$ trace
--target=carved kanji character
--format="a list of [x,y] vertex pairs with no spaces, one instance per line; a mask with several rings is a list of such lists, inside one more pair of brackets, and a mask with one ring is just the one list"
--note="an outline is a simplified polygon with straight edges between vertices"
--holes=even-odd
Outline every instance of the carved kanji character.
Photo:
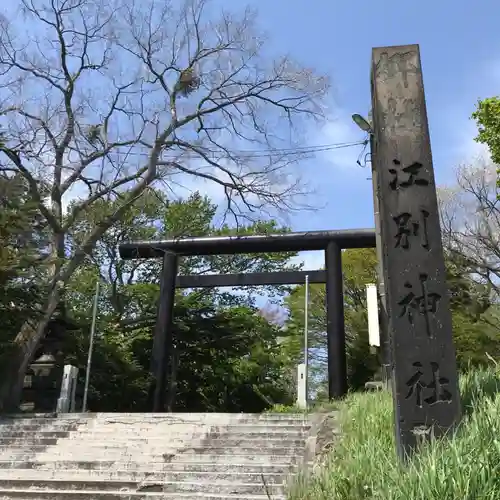
[[397,232],[395,236],[396,242],[395,247],[397,248],[410,249],[410,237],[413,236],[417,237],[420,236],[420,245],[428,250],[429,246],[427,228],[427,218],[430,213],[423,209],[419,211],[419,219],[413,219],[411,214],[407,212],[404,212],[394,217],[393,218],[397,226]]
[[441,298],[440,294],[433,292],[429,292],[427,286],[428,275],[422,272],[419,276],[421,293],[418,295],[413,292],[413,286],[410,282],[406,282],[404,286],[410,290],[398,303],[401,307],[399,317],[406,316],[411,325],[414,325],[415,320],[414,315],[414,311],[423,316],[425,320],[427,334],[431,339],[433,336],[433,332],[431,328],[430,314],[436,313],[437,311],[438,304]]
[[388,170],[393,175],[393,179],[390,183],[391,189],[395,190],[399,188],[406,188],[413,185],[424,186],[429,186],[429,180],[420,177],[423,166],[420,162],[415,162],[405,167],[400,168],[401,162],[395,159],[393,162],[396,167]]
[[441,402],[451,402],[452,398],[452,394],[445,386],[449,384],[449,379],[440,375],[440,369],[438,363],[434,362],[430,362],[431,372],[430,382],[426,382],[424,378],[423,365],[420,361],[412,364],[416,371],[406,383],[409,389],[405,399],[409,399],[415,397],[416,406],[423,407],[424,403],[431,405]]

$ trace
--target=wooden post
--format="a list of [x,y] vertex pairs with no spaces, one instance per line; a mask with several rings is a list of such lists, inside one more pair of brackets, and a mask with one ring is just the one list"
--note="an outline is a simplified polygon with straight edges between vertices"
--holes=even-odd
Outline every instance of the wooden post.
[[372,94],[373,130],[377,159],[376,163],[381,227],[381,238],[391,349],[393,396],[395,408],[395,422],[398,451],[401,458],[406,458],[422,440],[441,435],[457,423],[461,412],[455,351],[452,338],[452,326],[439,219],[419,50],[418,44],[407,46],[375,48],[372,55]]

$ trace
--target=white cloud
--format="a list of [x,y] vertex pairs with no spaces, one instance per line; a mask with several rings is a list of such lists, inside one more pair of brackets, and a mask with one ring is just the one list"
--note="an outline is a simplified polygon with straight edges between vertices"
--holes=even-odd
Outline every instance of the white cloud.
[[[317,145],[352,143],[365,140],[368,136],[358,128],[352,121],[351,116],[344,112],[340,112],[336,117],[332,117],[322,128],[318,136]],[[360,166],[356,163],[363,148],[362,146],[351,146],[332,149],[318,154],[318,158],[327,162],[337,168],[342,169],[342,173],[359,173]],[[368,145],[360,159],[362,165],[364,162],[364,156],[370,151]]]
[[461,130],[458,140],[459,147],[457,151],[462,161],[468,162],[479,157],[487,159],[490,159],[490,154],[487,146],[474,140],[478,133],[476,124],[474,120],[468,119],[463,125],[458,128]]

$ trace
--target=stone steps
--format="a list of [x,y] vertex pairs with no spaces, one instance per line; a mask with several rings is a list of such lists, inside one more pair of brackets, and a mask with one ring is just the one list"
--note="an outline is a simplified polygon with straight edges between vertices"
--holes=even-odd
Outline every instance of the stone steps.
[[[251,450],[255,451],[256,445],[261,450],[269,451],[283,449],[300,451],[304,447],[305,439],[289,440],[285,439],[281,440],[277,439],[271,440],[242,440],[244,441],[236,440],[229,441],[225,439],[210,441],[210,446],[204,446],[195,441],[194,446],[189,446],[189,450],[198,450],[202,449],[220,450],[224,453],[232,453],[234,449]],[[185,440],[167,440],[163,443],[158,441],[142,441],[138,440],[134,442],[107,441],[106,443],[95,441],[86,442],[80,449],[84,449],[93,452],[99,452],[121,450],[126,450],[132,453],[141,453],[147,450],[153,453],[167,453],[181,449],[188,449]],[[27,447],[34,453],[38,453],[51,450],[51,446],[57,444],[57,440],[51,440],[46,444],[35,444],[23,442],[18,443],[12,442],[8,444],[0,443],[0,452],[8,451],[13,453],[19,448],[23,449]],[[59,452],[74,452],[74,447],[71,443],[63,442],[56,447]]]
[[[148,449],[147,447],[142,450],[118,449],[112,450],[104,448],[81,448],[76,451],[68,448],[66,449],[47,450],[37,453],[37,459],[42,459],[46,457],[63,460],[70,459],[76,455],[80,458],[91,458],[97,455],[104,457],[109,460],[114,459],[140,459],[155,460],[162,461],[164,457],[174,455],[191,458],[197,456],[216,456],[220,457],[235,456],[251,456],[255,455],[255,448],[222,447],[218,448],[214,448],[208,446],[192,448],[173,448],[167,447],[157,450]],[[271,449],[259,449],[259,455],[267,457],[286,456],[300,454],[303,448],[297,447],[282,447]],[[12,450],[12,456],[13,458],[19,455],[25,455],[26,450]]]
[[275,462],[271,464],[262,464],[234,462],[228,463],[192,462],[148,463],[123,462],[104,460],[95,460],[89,461],[44,461],[40,460],[34,461],[0,461],[0,470],[34,470],[51,471],[58,474],[78,470],[91,473],[100,472],[112,474],[124,471],[135,474],[183,472],[193,473],[212,472],[224,474],[241,472],[252,473],[281,473],[295,472],[298,464]]
[[143,481],[139,482],[133,481],[101,480],[69,480],[65,479],[49,480],[21,480],[12,479],[8,480],[0,480],[0,491],[30,490],[34,492],[47,491],[101,492],[140,493],[197,493],[233,495],[255,495],[268,493],[273,494],[283,494],[285,487],[283,483],[268,484],[263,481],[250,483],[217,480],[216,482],[162,481]]
[[117,500],[152,500],[156,499],[167,500],[269,500],[285,500],[285,495],[276,495],[260,494],[256,495],[246,494],[219,494],[195,493],[191,492],[185,493],[142,493],[122,492],[118,491],[112,492],[106,492],[84,491],[76,492],[71,490],[67,491],[59,490],[36,491],[30,490],[0,490],[0,500],[75,500]]
[[115,412],[81,413],[74,413],[56,414],[58,413],[38,414],[27,413],[0,415],[0,421],[9,421],[13,422],[41,420],[46,421],[57,419],[67,421],[82,421],[87,419],[92,420],[104,420],[108,419],[113,420],[117,419],[122,420],[168,420],[177,421],[181,419],[185,422],[199,422],[224,419],[233,421],[237,420],[246,419],[254,421],[259,420],[274,419],[307,420],[308,416],[306,413],[230,413],[210,412],[202,413],[191,412],[161,413],[154,412],[150,413],[146,412],[114,413]]
[[10,480],[39,481],[59,480],[64,481],[111,481],[136,482],[178,482],[182,480],[191,483],[216,481],[250,483],[283,484],[283,475],[291,472],[286,468],[273,467],[273,471],[267,472],[265,468],[263,472],[238,472],[196,471],[192,472],[188,471],[144,472],[139,472],[127,470],[108,471],[104,470],[88,470],[75,469],[62,472],[55,469],[50,470],[28,469],[0,469],[0,481]]
[[85,454],[75,453],[72,457],[67,455],[43,454],[36,456],[36,460],[48,463],[52,462],[67,463],[69,468],[71,463],[88,462],[102,462],[125,463],[130,462],[138,464],[149,464],[156,467],[165,465],[167,463],[187,463],[192,464],[201,463],[222,464],[235,461],[244,464],[266,464],[270,462],[276,462],[282,464],[296,464],[300,462],[302,457],[286,455],[278,455],[270,454],[268,455],[256,454],[254,449],[253,453],[226,455],[203,453],[184,454],[182,453],[178,456],[174,454],[165,454],[165,456],[148,454],[136,455],[118,454],[114,455],[106,454],[100,455],[104,460],[96,460],[96,454]]
[[0,499],[51,500],[140,500],[153,499],[174,500],[285,500],[286,483],[305,463],[306,449],[310,450],[313,421],[310,416],[281,414],[248,415],[244,414],[188,414],[70,414],[57,418],[47,415],[37,415],[32,417],[0,418]]
[[31,439],[35,440],[40,439],[56,439],[56,440],[68,437],[70,433],[67,431],[55,431],[47,430],[43,431],[37,430],[39,431],[12,431],[0,433],[0,438],[6,440],[12,440]]
[[191,426],[194,431],[209,428],[235,430],[239,429],[243,432],[253,430],[258,431],[269,430],[286,432],[290,430],[306,430],[310,427],[307,423],[278,422],[265,422],[254,424],[246,422],[240,423],[218,423],[198,425],[175,423],[156,424],[134,423],[133,422],[127,423],[116,424],[93,422],[89,422],[84,424],[50,425],[32,426],[34,425],[16,426],[0,425],[0,435],[12,432],[59,432],[76,431],[80,430],[90,432],[95,432],[99,431],[104,432],[109,428],[113,428],[116,432],[134,430],[138,432],[179,432]]
[[123,433],[142,436],[141,435],[154,437],[167,436],[190,437],[191,435],[200,434],[208,432],[231,433],[243,434],[253,436],[264,435],[294,435],[301,434],[308,431],[310,427],[302,426],[255,426],[242,424],[234,426],[207,426],[199,428],[186,429],[186,426],[182,427],[169,426],[169,428],[143,427],[136,427],[132,426],[126,427],[94,427],[96,428],[87,427],[76,429],[65,430],[41,428],[24,430],[12,429],[6,430],[0,434],[0,438],[20,437],[25,436],[30,433],[35,433],[40,436],[51,437],[65,437],[69,432],[73,435],[96,436],[110,435],[110,429],[116,434]]
[[[304,423],[297,424],[287,423],[261,423],[257,424],[245,423],[227,423],[196,425],[192,424],[170,423],[166,423],[162,425],[156,424],[147,425],[143,423],[117,424],[109,424],[107,423],[101,424],[94,422],[81,428],[82,431],[93,432],[105,432],[112,428],[114,432],[118,432],[122,431],[127,432],[132,429],[135,432],[147,432],[160,433],[181,432],[188,428],[191,431],[201,431],[205,429],[215,429],[223,431],[253,432],[270,430],[268,431],[285,432],[293,430],[301,430],[306,431],[310,426]],[[46,429],[38,428],[34,430],[42,431]]]
[[164,426],[167,424],[170,426],[183,425],[203,426],[212,425],[220,426],[231,425],[250,425],[254,426],[263,425],[283,426],[298,425],[309,425],[308,419],[302,417],[298,418],[282,417],[274,415],[267,417],[253,418],[246,415],[240,418],[214,414],[214,417],[206,417],[199,420],[180,418],[164,418],[157,416],[150,418],[145,417],[127,418],[105,417],[87,418],[83,419],[59,417],[58,419],[37,419],[33,418],[19,419],[10,419],[0,418],[0,429],[5,426],[32,430],[49,425],[62,427],[75,425],[84,426],[104,426],[109,425],[126,427],[131,425],[154,426]]
[[4,417],[0,417],[0,428],[2,425],[21,426],[27,426],[60,425],[71,425],[75,424],[82,425],[87,424],[95,420],[94,418],[81,419],[60,417],[58,418],[15,418],[11,419]]
[[[289,436],[285,434],[281,435],[268,434],[252,436],[243,435],[239,436],[215,435],[208,432],[203,434],[194,434],[187,436],[155,436],[151,437],[146,435],[140,436],[112,436],[104,440],[83,434],[85,439],[81,441],[89,447],[103,447],[115,448],[128,447],[133,448],[169,446],[176,447],[190,443],[195,447],[209,442],[212,447],[225,447],[238,446],[255,448],[256,443],[260,446],[275,447],[303,446],[307,438],[305,433]],[[74,449],[75,441],[80,440],[76,434],[75,435],[58,438],[32,437],[0,438],[0,449],[28,445],[36,448],[46,448],[54,445],[70,447]]]

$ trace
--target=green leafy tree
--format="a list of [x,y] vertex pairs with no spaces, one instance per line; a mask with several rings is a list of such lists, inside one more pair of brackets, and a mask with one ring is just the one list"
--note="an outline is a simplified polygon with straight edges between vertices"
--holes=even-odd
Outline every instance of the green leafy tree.
[[[206,296],[192,293],[187,296],[181,296],[176,300],[174,327],[175,355],[175,377],[169,409],[176,411],[260,412],[278,403],[291,405],[293,397],[293,384],[285,375],[288,360],[281,350],[278,340],[278,327],[269,323],[258,314],[255,308],[249,306],[217,307]],[[130,328],[125,336],[121,330],[114,330],[112,325],[102,325],[105,329],[99,332],[96,340],[90,381],[89,408],[94,411],[150,411],[149,391],[150,377],[149,371],[152,345],[151,327]],[[66,348],[69,361],[81,367],[85,366],[88,343],[85,335],[72,336]],[[83,383],[84,370],[79,384]]]
[[447,280],[450,293],[454,338],[457,354],[457,360],[460,368],[464,370],[470,366],[485,365],[490,365],[490,357],[496,358],[500,357],[500,335],[499,318],[500,308],[496,295],[489,284],[476,280],[471,274],[467,262],[463,261],[457,254],[450,254],[447,260]]
[[[152,340],[159,295],[159,277],[161,261],[122,261],[117,254],[118,244],[124,240],[231,234],[235,231],[226,226],[215,228],[213,222],[217,207],[196,192],[186,200],[169,203],[161,192],[150,190],[137,206],[102,239],[68,284],[67,295],[72,315],[81,322],[83,333],[69,341],[66,350],[80,367],[85,366],[88,337],[89,307],[98,277],[102,282],[96,348],[101,353],[94,359],[89,403],[94,410],[148,410],[147,399]],[[272,404],[289,401],[291,386],[284,375],[285,358],[279,352],[277,341],[279,327],[264,319],[254,305],[255,298],[247,294],[235,295],[215,288],[192,291],[177,291],[175,317],[176,359],[174,377],[176,399],[170,402],[171,408],[240,411],[244,408],[258,411]],[[287,263],[294,254],[284,252],[275,254],[188,257],[181,260],[180,272],[186,274],[210,271],[220,273],[286,270],[298,267]],[[114,210],[113,202],[102,202],[82,216],[71,235],[70,243],[78,245],[102,214]],[[287,231],[272,221],[251,223],[238,229],[239,234]],[[282,296],[287,290],[282,287],[268,287],[268,293]],[[120,387],[120,397],[113,395],[114,387]],[[130,397],[122,398],[128,393],[124,384],[130,384]]]
[[[47,292],[37,324],[23,324],[14,340],[15,351],[0,369],[0,410],[17,408],[26,370],[48,330],[49,323],[58,310],[64,314],[66,286],[103,237],[153,185],[163,185],[171,192],[174,186],[202,180],[220,187],[227,196],[227,212],[237,217],[271,209],[290,208],[291,197],[303,191],[303,185],[290,167],[302,156],[279,153],[303,144],[303,126],[311,119],[323,117],[321,102],[329,86],[326,80],[287,57],[270,58],[255,22],[256,18],[248,9],[239,16],[224,12],[215,17],[204,1],[166,2],[157,0],[108,2],[53,0],[23,0],[0,18],[0,114],[1,120],[0,171],[15,172],[25,179],[30,198],[43,218],[50,244],[51,261],[45,266],[43,287]],[[82,214],[101,201],[113,200],[114,210],[104,211],[77,246],[67,242]],[[247,148],[270,151],[264,155],[242,153]],[[74,199],[70,210],[65,206],[69,197]]]
[[480,364],[489,363],[488,356],[498,352],[500,345],[500,329],[497,322],[500,288],[499,284],[500,272],[500,249],[498,237],[500,226],[500,211],[498,205],[496,179],[496,165],[484,160],[477,160],[472,164],[464,164],[457,170],[456,184],[440,191],[440,216],[453,315],[455,340],[459,363],[463,367],[469,363]]
[[[370,352],[368,341],[366,302],[366,284],[376,283],[376,255],[373,249],[358,249],[343,251],[344,295],[345,321],[349,385],[353,389],[361,388],[377,369],[376,357]],[[312,284],[310,288],[309,301],[309,332],[311,372],[312,376],[311,391],[319,398],[326,394],[325,386],[327,378],[326,296],[324,285]],[[289,318],[285,325],[286,336],[283,341],[283,346],[298,364],[303,358],[304,310],[305,286],[301,285],[294,290],[286,300],[286,304],[289,311]]]
[[[120,242],[124,241],[178,238],[188,235],[199,236],[244,235],[286,232],[290,229],[278,225],[275,221],[256,221],[235,229],[226,225],[215,227],[213,223],[217,208],[209,199],[194,193],[186,200],[169,203],[164,194],[156,190],[150,190],[122,221],[118,222],[97,244],[94,253],[86,257],[84,264],[69,283],[68,289],[75,314],[88,312],[88,294],[93,292],[98,273],[103,284],[103,298],[99,310],[112,315],[125,326],[134,324],[139,327],[142,320],[149,322],[155,318],[161,259],[125,261],[119,258],[117,249]],[[277,252],[277,253],[182,257],[179,270],[179,274],[266,272],[281,270],[296,270],[299,266],[288,263],[295,253],[291,252]],[[70,243],[76,246],[86,237],[86,233],[96,224],[101,214],[114,211],[114,202],[102,202],[96,205],[96,210],[90,210],[83,214],[70,235]],[[236,296],[224,290],[205,289],[204,293],[210,295],[211,299],[221,304],[249,304],[254,302],[255,297],[249,293]],[[281,297],[290,288],[278,287],[262,287],[261,293],[272,296]],[[83,287],[84,294],[80,296]]]
[[[497,358],[500,354],[499,305],[494,301],[490,286],[474,278],[467,266],[455,253],[446,251],[447,279],[450,293],[454,338],[459,366],[464,369],[471,365],[490,364],[489,357]],[[343,255],[345,319],[349,385],[353,390],[362,387],[378,368],[378,361],[369,351],[366,306],[366,284],[376,283],[376,253],[370,249],[344,251]],[[327,357],[325,291],[324,285],[311,285],[309,305],[309,334],[311,350],[313,389],[319,399],[326,397],[326,367]],[[289,311],[289,318],[286,324],[286,336],[283,344],[296,364],[303,359],[304,303],[304,285],[296,288],[286,301]]]
[[33,321],[37,319],[44,293],[39,284],[39,273],[36,268],[40,257],[39,247],[43,247],[46,243],[44,239],[43,228],[40,215],[35,204],[30,200],[24,180],[21,176],[9,176],[0,174],[0,322],[2,326],[0,334],[0,341],[4,347],[0,347],[0,358],[5,359],[9,356],[11,344],[21,326],[28,318]]
[[[478,135],[476,141],[486,145],[490,152],[493,162],[498,165],[500,164],[500,97],[492,97],[477,101],[476,110],[472,115],[478,126]],[[500,182],[497,178],[497,184]],[[498,169],[497,174],[500,172]]]
[[[194,292],[177,301],[175,310],[174,339],[175,346],[173,396],[168,405],[171,410],[198,411],[259,412],[277,403],[288,404],[292,403],[293,387],[283,375],[287,359],[283,356],[278,343],[278,327],[269,323],[257,313],[255,308],[248,306],[216,307],[208,297]],[[151,340],[150,335],[140,335],[132,348],[146,371],[149,367]]]

